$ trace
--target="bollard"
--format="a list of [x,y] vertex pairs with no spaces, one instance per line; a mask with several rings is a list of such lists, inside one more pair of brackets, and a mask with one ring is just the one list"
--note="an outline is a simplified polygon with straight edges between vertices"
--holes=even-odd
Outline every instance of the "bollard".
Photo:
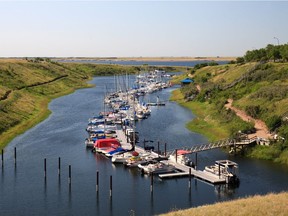
[[112,196],[112,174],[110,177],[110,199]]
[[150,192],[153,193],[153,173],[151,173],[151,177],[150,188]]
[[59,156],[58,161],[58,175],[60,178],[61,168],[61,158]]
[[96,174],[96,191],[98,194],[99,190],[99,171],[97,171]]

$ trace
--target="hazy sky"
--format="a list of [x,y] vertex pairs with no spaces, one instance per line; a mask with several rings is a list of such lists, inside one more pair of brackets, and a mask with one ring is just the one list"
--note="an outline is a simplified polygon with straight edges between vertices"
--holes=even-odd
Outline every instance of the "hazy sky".
[[243,56],[247,50],[262,48],[269,44],[277,44],[279,39],[280,44],[288,43],[288,1],[282,1],[118,1],[67,1],[22,1],[0,1],[0,57],[28,57],[32,56],[51,57],[102,57],[175,56]]

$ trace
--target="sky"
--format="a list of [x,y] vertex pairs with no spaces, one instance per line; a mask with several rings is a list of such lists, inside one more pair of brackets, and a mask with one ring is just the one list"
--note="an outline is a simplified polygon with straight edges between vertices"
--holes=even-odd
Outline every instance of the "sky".
[[181,57],[242,56],[249,50],[263,48],[270,44],[288,44],[288,1],[162,1],[99,1],[95,0],[85,1],[52,0],[48,1],[17,1],[13,0],[7,1],[0,0],[0,57]]

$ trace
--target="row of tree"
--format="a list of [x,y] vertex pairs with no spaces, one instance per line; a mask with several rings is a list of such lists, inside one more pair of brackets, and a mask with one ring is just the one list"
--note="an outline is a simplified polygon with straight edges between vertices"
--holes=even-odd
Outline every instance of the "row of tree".
[[288,44],[280,45],[275,45],[269,44],[264,48],[252,50],[248,50],[244,56],[242,57],[238,57],[236,60],[236,62],[230,62],[233,63],[242,63],[246,62],[263,61],[285,62],[288,62]]

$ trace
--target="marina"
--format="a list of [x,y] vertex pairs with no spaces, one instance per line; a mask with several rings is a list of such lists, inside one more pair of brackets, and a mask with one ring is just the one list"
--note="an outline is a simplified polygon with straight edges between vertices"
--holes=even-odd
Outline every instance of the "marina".
[[[193,162],[186,155],[203,151],[233,145],[235,149],[237,144],[234,140],[223,141],[190,148],[184,148],[181,150],[175,149],[174,151],[167,154],[165,145],[165,153],[159,151],[159,144],[156,152],[155,148],[147,149],[144,142],[144,148],[135,144],[139,142],[139,135],[136,131],[136,120],[144,119],[150,117],[151,111],[148,107],[148,103],[140,103],[135,96],[141,92],[141,95],[150,93],[161,90],[168,87],[169,80],[165,82],[158,82],[160,80],[158,71],[144,75],[138,75],[136,79],[137,84],[141,83],[141,87],[128,89],[124,92],[121,90],[107,94],[104,100],[107,107],[104,111],[90,119],[86,130],[89,136],[85,142],[87,148],[92,147],[92,152],[97,153],[101,153],[108,157],[111,157],[111,162],[116,163],[121,163],[130,168],[138,167],[142,174],[158,175],[161,179],[191,176],[213,184],[239,184],[239,179],[234,170],[239,168],[236,163],[228,160],[216,161],[217,166],[206,166],[204,170],[197,170],[197,161]],[[158,95],[156,105],[161,105]],[[234,168],[232,172],[227,168]],[[160,72],[161,77],[164,72]],[[140,114],[145,116],[140,118]],[[153,88],[153,91],[148,90]]]
[[[206,166],[214,165],[215,161],[226,158],[236,162],[239,166],[241,183],[237,189],[222,187],[219,191],[218,186],[227,184],[211,184],[198,178],[191,178],[191,187],[186,187],[189,180],[189,172],[178,172],[184,177],[160,178],[153,176],[153,195],[151,191],[151,180],[149,175],[142,175],[138,168],[126,168],[122,164],[112,163],[110,158],[100,153],[92,153],[90,148],[85,146],[87,120],[103,111],[103,95],[107,92],[104,84],[113,86],[114,77],[97,77],[92,82],[97,87],[78,90],[74,93],[54,100],[50,103],[49,108],[52,112],[50,117],[38,125],[13,140],[4,150],[4,167],[0,176],[1,205],[0,210],[1,214],[19,215],[19,211],[24,215],[128,215],[132,212],[138,215],[153,215],[167,212],[174,208],[186,208],[215,203],[220,201],[231,200],[250,195],[281,191],[287,189],[288,174],[285,168],[275,164],[229,155],[218,148],[197,152],[197,170],[203,171]],[[192,133],[185,128],[186,120],[194,118],[190,111],[168,100],[170,93],[178,86],[173,86],[151,94],[150,101],[158,95],[166,104],[162,107],[151,107],[151,116],[143,120],[136,121],[136,130],[139,134],[139,141],[135,146],[136,151],[144,148],[144,140],[146,148],[153,149],[158,156],[158,142],[161,153],[165,152],[164,147],[167,146],[167,154],[172,150],[201,145],[209,143],[206,138],[196,133]],[[44,178],[43,159],[46,158],[46,182]],[[17,147],[17,165],[15,170],[14,148]],[[195,162],[196,153],[186,155]],[[112,176],[113,189],[110,196],[110,176]],[[120,133],[119,137],[124,140],[125,135]],[[149,94],[144,96],[149,102]],[[61,159],[59,176],[59,157]],[[70,179],[69,176],[69,164],[70,168]]]

